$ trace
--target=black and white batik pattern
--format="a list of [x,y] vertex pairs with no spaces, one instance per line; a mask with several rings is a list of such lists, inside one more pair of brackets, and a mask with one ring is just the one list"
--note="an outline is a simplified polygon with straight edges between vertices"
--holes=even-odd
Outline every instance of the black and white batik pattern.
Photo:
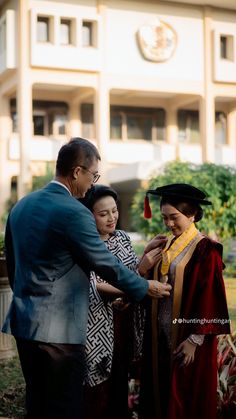
[[[114,340],[113,311],[111,303],[103,301],[96,287],[96,282],[103,282],[103,280],[93,272],[91,272],[90,280],[89,303],[89,311],[87,333],[87,340],[85,353],[86,359],[86,370],[85,383],[90,386],[94,386],[102,382],[108,378],[111,371]],[[105,243],[109,251],[119,259],[126,266],[133,271],[137,270],[139,260],[132,247],[129,236],[124,231],[116,230]]]
[[111,371],[113,347],[114,343],[113,312],[113,310],[110,302],[104,302],[97,290],[96,285],[100,278],[96,277],[94,272],[92,272],[90,278],[89,303],[89,307],[87,331],[87,339],[85,351],[86,368],[85,383],[90,386],[94,386],[107,379]]

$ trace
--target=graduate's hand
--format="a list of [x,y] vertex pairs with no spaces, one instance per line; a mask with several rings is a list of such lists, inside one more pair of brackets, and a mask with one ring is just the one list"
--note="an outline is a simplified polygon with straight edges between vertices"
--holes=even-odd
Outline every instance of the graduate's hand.
[[149,241],[144,250],[144,252],[143,256],[151,250],[157,248],[161,248],[162,250],[165,246],[168,239],[165,235],[157,234],[153,239]]
[[127,300],[126,302],[125,299],[121,298],[118,298],[116,299],[112,302],[112,307],[117,310],[119,311],[123,311],[127,309],[130,305],[131,303]]
[[173,353],[175,359],[179,359],[181,362],[180,366],[187,366],[193,362],[194,360],[195,353],[196,347],[197,345],[192,343],[187,340],[185,340],[179,345]]
[[139,273],[143,276],[161,259],[162,255],[162,249],[158,247],[149,251],[148,253],[144,254],[139,264],[138,269]]
[[167,297],[170,295],[171,285],[162,283],[156,280],[148,280],[149,287],[148,290],[147,295],[151,297],[152,298],[160,298]]

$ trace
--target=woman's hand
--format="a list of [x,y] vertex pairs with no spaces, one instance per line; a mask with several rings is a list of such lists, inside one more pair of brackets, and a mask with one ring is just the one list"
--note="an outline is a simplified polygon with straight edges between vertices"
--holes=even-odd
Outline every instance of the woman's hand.
[[180,365],[181,366],[187,366],[193,362],[194,361],[196,346],[197,348],[197,344],[190,343],[188,340],[185,340],[179,345],[173,353],[175,359],[179,359],[182,361]]
[[140,275],[144,276],[147,272],[150,269],[161,259],[162,253],[162,249],[158,247],[151,250],[147,253],[143,255],[142,259],[140,261],[138,268]]
[[165,235],[157,234],[153,239],[149,241],[144,250],[143,258],[146,253],[150,252],[150,250],[158,248],[163,249],[165,246],[168,239]]
[[127,309],[130,305],[131,304],[127,299],[126,302],[124,298],[119,298],[115,299],[112,303],[113,308],[114,308],[119,311],[123,311]]

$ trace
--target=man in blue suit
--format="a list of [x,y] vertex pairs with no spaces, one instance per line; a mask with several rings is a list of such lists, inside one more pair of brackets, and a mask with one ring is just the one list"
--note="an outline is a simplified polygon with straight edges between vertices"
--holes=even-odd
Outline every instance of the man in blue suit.
[[99,177],[98,171],[99,153],[92,143],[84,139],[75,138],[61,148],[57,159],[55,180],[49,183],[44,189],[31,193],[19,201],[12,210],[8,218],[6,229],[6,253],[9,279],[13,292],[12,302],[2,331],[15,335],[22,368],[26,383],[26,395],[27,419],[82,419],[82,388],[84,369],[84,348],[86,336],[88,305],[89,271],[93,270],[108,282],[127,293],[134,300],[139,301],[146,295],[153,297],[169,296],[170,286],[146,280],[127,269],[113,256],[108,251],[98,234],[95,222],[91,214],[76,198],[83,197]]

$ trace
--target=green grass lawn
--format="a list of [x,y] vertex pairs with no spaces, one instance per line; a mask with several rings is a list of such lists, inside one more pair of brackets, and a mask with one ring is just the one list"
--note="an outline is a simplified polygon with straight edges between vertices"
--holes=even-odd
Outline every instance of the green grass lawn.
[[227,300],[229,312],[229,316],[231,320],[231,330],[236,331],[236,278],[225,278],[225,284]]
[[25,386],[23,377],[19,361],[18,356],[17,356],[9,360],[0,360],[0,370],[1,374],[0,385],[0,417],[15,419],[24,419],[24,408],[25,390]]

